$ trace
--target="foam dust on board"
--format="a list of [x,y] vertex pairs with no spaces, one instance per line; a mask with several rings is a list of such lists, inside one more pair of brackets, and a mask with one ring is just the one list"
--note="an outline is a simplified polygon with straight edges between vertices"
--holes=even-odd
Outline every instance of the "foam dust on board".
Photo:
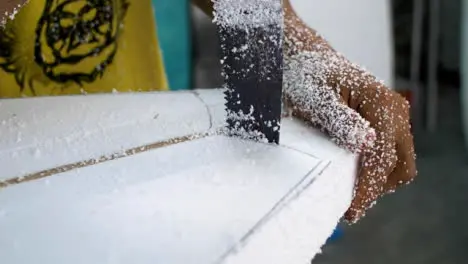
[[321,253],[321,249],[336,226],[343,213],[348,207],[352,197],[353,183],[355,179],[350,172],[356,170],[357,166],[356,157],[349,153],[344,153],[326,167],[325,171],[310,183],[305,184],[305,189],[300,189],[288,200],[288,204],[283,208],[279,214],[274,215],[267,223],[256,230],[256,234],[243,245],[242,250],[234,251],[228,256],[223,264],[266,263],[272,264],[293,263],[311,263],[311,259]]
[[[163,92],[144,95],[128,94],[117,96],[110,96],[95,95],[84,97],[69,96],[31,99],[6,100],[0,103],[0,135],[0,163],[4,169],[3,173],[0,177],[0,181],[22,175],[34,173],[60,166],[90,159],[105,160],[122,156],[123,151],[158,142],[164,142],[169,139],[195,135],[206,132],[210,127],[210,113],[203,103],[190,92]],[[174,111],[167,107],[167,101],[178,110]],[[222,122],[220,116],[213,121]],[[222,97],[220,91],[217,97]],[[23,166],[26,161],[29,166]]]
[[242,110],[238,112],[227,110],[227,119],[234,121],[234,127],[230,128],[225,127],[221,130],[226,134],[234,135],[244,139],[251,139],[265,143],[269,143],[264,133],[260,131],[256,130],[251,130],[247,131],[241,124],[243,122],[255,122],[255,118],[253,115],[254,111],[254,107],[251,105],[249,113],[243,113]]

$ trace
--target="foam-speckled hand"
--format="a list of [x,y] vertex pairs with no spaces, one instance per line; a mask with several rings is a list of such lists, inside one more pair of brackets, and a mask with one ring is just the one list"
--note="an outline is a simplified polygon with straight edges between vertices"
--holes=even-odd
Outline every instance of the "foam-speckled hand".
[[[415,155],[413,141],[413,137],[410,130],[409,115],[409,104],[402,96],[388,89],[378,82],[370,82],[368,77],[364,76],[361,82],[359,82],[357,87],[341,87],[343,94],[349,94],[348,101],[351,107],[355,108],[365,119],[370,121],[371,125],[376,131],[376,140],[373,147],[366,150],[363,156],[354,198],[351,206],[345,216],[348,221],[354,222],[362,217],[367,209],[371,207],[377,198],[387,193],[394,192],[399,185],[405,184],[411,182],[416,175]],[[353,89],[358,90],[353,97],[350,93],[345,91]]]
[[355,222],[360,219],[379,197],[389,192],[393,192],[399,185],[410,182],[416,174],[413,140],[410,130],[409,117],[409,105],[403,97],[387,88],[373,76],[349,61],[337,52],[320,36],[301,21],[291,8],[286,0],[285,14],[285,96],[289,104],[293,106],[293,114],[322,128],[339,144],[356,153],[361,153],[362,159],[352,204],[345,215],[346,221]]

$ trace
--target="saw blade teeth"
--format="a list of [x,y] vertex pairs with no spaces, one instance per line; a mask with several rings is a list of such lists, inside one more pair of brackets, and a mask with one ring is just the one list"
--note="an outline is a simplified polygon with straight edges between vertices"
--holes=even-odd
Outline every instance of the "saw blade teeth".
[[225,104],[225,127],[226,125],[229,129],[230,125],[229,122],[230,122],[229,118],[231,109],[230,105],[231,99],[230,97],[232,93],[232,90],[226,87],[225,86],[224,96],[225,102],[224,106]]

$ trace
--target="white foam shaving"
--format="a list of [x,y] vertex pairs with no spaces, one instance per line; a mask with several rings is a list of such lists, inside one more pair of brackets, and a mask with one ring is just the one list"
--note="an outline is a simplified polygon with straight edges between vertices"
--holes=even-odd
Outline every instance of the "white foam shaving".
[[264,143],[268,143],[268,139],[266,138],[265,134],[260,131],[256,130],[246,130],[242,125],[243,122],[255,123],[255,118],[253,115],[254,111],[254,107],[251,105],[249,113],[245,113],[241,110],[238,112],[234,112],[228,109],[227,110],[227,118],[231,121],[235,122],[233,127],[225,128],[222,132],[226,133],[224,134],[234,135],[242,139],[252,139]]
[[251,26],[255,26],[282,25],[282,1],[278,0],[212,0],[214,9],[214,22],[220,25],[242,27]]

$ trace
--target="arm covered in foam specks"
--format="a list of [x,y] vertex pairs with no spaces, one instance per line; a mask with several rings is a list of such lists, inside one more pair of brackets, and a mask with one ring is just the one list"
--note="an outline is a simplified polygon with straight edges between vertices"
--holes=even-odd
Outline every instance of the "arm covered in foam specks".
[[[292,102],[295,109],[295,114],[306,121],[310,121],[322,126],[334,137],[338,137],[338,142],[347,144],[351,138],[351,150],[364,146],[360,168],[353,201],[345,216],[348,221],[355,222],[361,218],[369,208],[373,206],[378,198],[385,194],[393,192],[398,186],[412,181],[416,174],[415,157],[413,139],[410,129],[409,103],[402,97],[388,88],[371,74],[349,61],[330,46],[319,34],[309,27],[297,16],[288,0],[284,0],[285,6],[285,25],[286,75],[285,82],[287,95]],[[376,140],[370,144],[362,144],[356,145],[356,139],[365,139],[369,137]],[[370,128],[375,130],[375,135],[370,134]],[[355,113],[359,113],[359,117],[354,117]]]
[[[372,75],[349,61],[330,46],[319,34],[309,27],[297,16],[288,0],[283,0],[285,25],[285,52],[284,93],[288,104],[292,106],[293,113],[296,117],[320,127],[331,136],[334,141],[351,151],[362,153],[362,162],[360,168],[353,201],[346,215],[346,219],[352,222],[358,221],[380,196],[394,191],[398,186],[411,181],[416,174],[414,147],[409,121],[409,105],[405,99],[389,89]],[[212,15],[212,0],[191,0],[206,13]]]
[[16,14],[21,8],[28,0],[1,0],[0,3],[0,27],[3,27],[9,19],[13,19]]

